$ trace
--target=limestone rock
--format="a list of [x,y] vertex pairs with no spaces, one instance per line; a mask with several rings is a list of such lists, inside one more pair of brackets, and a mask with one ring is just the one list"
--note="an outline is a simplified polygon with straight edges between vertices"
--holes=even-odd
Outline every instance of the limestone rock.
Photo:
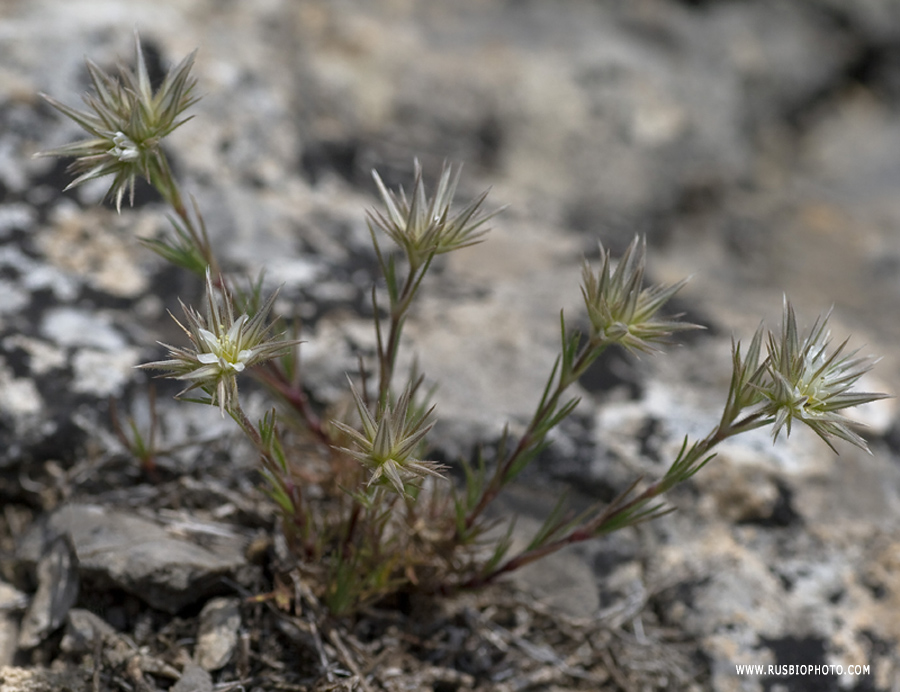
[[36,568],[38,584],[37,591],[32,599],[24,618],[18,640],[19,648],[28,649],[37,645],[49,634],[62,625],[70,609],[77,599],[79,587],[78,561],[74,547],[66,535],[61,535],[46,544]]
[[0,668],[12,664],[18,647],[19,627],[19,621],[18,612],[24,609],[28,602],[27,596],[23,593],[6,583],[0,581]]
[[70,538],[78,558],[82,579],[113,584],[137,596],[152,606],[173,613],[213,591],[222,575],[235,576],[245,564],[241,540],[223,540],[212,550],[185,539],[174,537],[158,524],[134,515],[112,510],[100,506],[72,504],[61,508],[48,517],[42,525],[34,527],[24,538],[19,550],[20,559],[29,562],[45,543],[64,533]]
[[210,692],[214,689],[212,679],[209,673],[203,668],[189,662],[185,667],[182,676],[171,689],[175,692]]
[[238,641],[238,631],[241,625],[240,604],[238,599],[216,598],[207,602],[200,614],[200,622],[196,649],[194,657],[198,666],[207,671],[215,671],[226,665],[232,656]]
[[80,608],[73,608],[69,611],[66,626],[66,630],[60,645],[63,651],[72,654],[78,654],[93,653],[98,642],[115,638],[116,630],[104,620],[90,611]]

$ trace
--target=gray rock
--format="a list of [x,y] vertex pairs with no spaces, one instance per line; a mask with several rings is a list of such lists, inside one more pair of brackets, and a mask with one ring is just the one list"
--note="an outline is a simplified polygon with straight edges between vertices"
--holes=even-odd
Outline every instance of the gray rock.
[[80,608],[72,608],[68,614],[65,633],[60,644],[63,651],[72,654],[82,654],[94,652],[98,641],[115,638],[116,630],[107,622],[90,611]]
[[201,667],[192,663],[185,664],[183,673],[181,677],[170,689],[173,692],[212,692],[213,688],[213,684],[212,679],[209,673]]
[[82,578],[96,582],[113,584],[137,596],[153,607],[172,613],[214,591],[223,576],[235,576],[245,565],[241,539],[225,539],[216,542],[214,549],[208,549],[184,538],[176,538],[156,523],[133,515],[96,506],[75,504],[62,507],[29,532],[20,544],[18,556],[26,562],[32,560],[47,542],[62,534],[69,536],[77,554]]
[[241,625],[240,604],[239,599],[223,598],[216,598],[210,600],[204,607],[200,614],[200,621],[194,658],[197,664],[206,671],[215,671],[226,665],[231,658],[238,643],[238,632]]
[[33,597],[23,620],[18,642],[19,648],[28,649],[36,646],[42,642],[44,638],[62,625],[71,607],[77,599],[79,587],[78,561],[74,547],[67,536],[63,535],[55,538],[44,546],[37,568],[38,589]]
[[23,610],[25,609],[29,601],[28,596],[6,582],[0,581],[0,613],[8,614]]
[[860,0],[850,3],[845,3],[840,0],[815,0],[816,4],[820,5],[835,13],[840,18],[847,21],[869,41],[876,45],[882,45],[896,38],[900,33],[900,4],[895,0]]
[[24,609],[28,603],[28,599],[26,595],[10,585],[0,581],[0,668],[12,664],[18,646],[19,628],[19,621],[18,612]]
[[17,619],[6,615],[0,615],[0,668],[9,665],[13,663],[18,646],[19,626]]

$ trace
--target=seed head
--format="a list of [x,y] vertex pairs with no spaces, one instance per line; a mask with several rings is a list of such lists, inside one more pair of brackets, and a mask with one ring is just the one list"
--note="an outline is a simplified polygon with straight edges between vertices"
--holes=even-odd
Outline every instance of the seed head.
[[115,176],[107,195],[114,198],[119,211],[125,191],[129,190],[129,200],[133,205],[135,178],[140,176],[150,181],[159,178],[169,169],[160,145],[163,139],[190,118],[178,119],[184,111],[199,99],[193,96],[196,81],[190,73],[196,51],[192,52],[168,73],[159,89],[153,92],[139,37],[135,32],[136,73],[123,65],[119,66],[119,78],[106,74],[91,60],[86,61],[94,91],[83,96],[87,108],[84,112],[74,109],[45,94],[40,94],[48,103],[81,126],[91,137],[74,143],[39,153],[38,156],[74,157],[70,169],[76,176],[66,190],[92,179],[111,175]]
[[884,398],[884,394],[851,391],[852,386],[874,365],[874,359],[856,356],[858,349],[845,354],[847,339],[829,354],[828,350],[831,343],[830,333],[827,327],[828,315],[816,321],[804,339],[800,339],[795,315],[791,304],[785,300],[780,338],[769,332],[767,369],[769,382],[760,388],[766,402],[762,410],[773,419],[773,434],[776,439],[783,428],[790,434],[792,422],[796,420],[805,424],[831,446],[830,437],[838,437],[868,451],[867,443],[850,428],[851,421],[837,412],[840,410]]
[[357,390],[350,384],[362,423],[362,432],[336,420],[334,425],[350,436],[358,449],[340,448],[373,471],[368,485],[375,483],[389,484],[401,495],[406,495],[405,482],[428,475],[442,478],[439,464],[414,458],[414,454],[435,423],[429,421],[433,408],[421,413],[411,406],[411,396],[409,388],[403,393],[393,406],[387,403],[372,414]]
[[191,341],[193,347],[183,348],[163,344],[169,351],[170,359],[143,364],[142,368],[167,370],[166,377],[191,382],[178,396],[199,387],[210,396],[208,403],[217,404],[223,414],[237,402],[237,389],[236,376],[247,368],[279,356],[299,342],[280,340],[269,335],[271,328],[266,321],[277,294],[273,294],[252,318],[245,313],[235,319],[231,299],[227,296],[219,302],[209,269],[206,278],[206,315],[201,315],[191,307],[181,304],[186,316],[187,327],[175,319]]
[[461,169],[447,165],[443,167],[437,190],[431,198],[427,198],[419,161],[414,161],[415,179],[410,198],[401,187],[398,194],[387,189],[376,171],[372,173],[382,199],[384,210],[372,210],[368,212],[370,231],[375,225],[385,231],[392,240],[404,250],[410,263],[415,270],[434,255],[446,253],[478,243],[488,230],[484,224],[501,210],[488,214],[481,213],[481,207],[489,191],[484,192],[454,215],[450,213]]
[[687,278],[671,286],[659,286],[643,287],[646,241],[636,237],[626,250],[613,272],[610,252],[600,245],[601,269],[595,274],[588,263],[584,262],[582,292],[591,325],[591,341],[617,343],[630,351],[655,352],[659,344],[678,331],[702,328],[698,325],[672,320],[659,320],[654,317],[663,306],[687,281]]

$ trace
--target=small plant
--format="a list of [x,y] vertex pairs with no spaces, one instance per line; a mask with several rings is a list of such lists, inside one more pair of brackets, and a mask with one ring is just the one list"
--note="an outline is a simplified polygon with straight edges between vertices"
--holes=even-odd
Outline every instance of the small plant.
[[[412,190],[390,191],[374,172],[382,208],[368,212],[368,225],[389,304],[380,306],[372,289],[376,346],[375,362],[363,365],[348,391],[355,405],[355,419],[321,420],[302,387],[298,339],[286,338],[287,322],[270,317],[276,296],[262,300],[261,281],[244,291],[219,269],[198,206],[187,209],[161,143],[164,137],[187,120],[181,115],[193,102],[192,54],[174,68],[155,93],[151,88],[139,41],[136,37],[136,72],[122,67],[118,80],[88,62],[95,93],[84,98],[88,111],[77,111],[46,96],[50,104],[83,127],[90,138],[45,153],[73,158],[74,185],[102,176],[114,175],[109,193],[119,210],[126,191],[132,200],[136,177],[145,179],[173,210],[171,235],[142,241],[163,258],[204,278],[206,295],[203,313],[184,304],[186,346],[167,346],[169,358],[143,365],[187,384],[182,399],[215,406],[232,417],[260,453],[263,482],[279,511],[280,524],[298,571],[335,615],[350,614],[365,604],[404,590],[443,594],[483,586],[512,571],[567,546],[662,516],[671,510],[660,497],[708,464],[721,441],[759,427],[769,427],[775,439],[798,422],[808,426],[830,445],[835,436],[866,450],[865,442],[838,411],[884,397],[852,390],[874,361],[846,351],[846,341],[832,349],[825,316],[802,337],[791,304],[785,301],[780,332],[758,329],[747,346],[733,342],[731,381],[719,423],[702,440],[687,439],[663,476],[651,483],[638,478],[614,500],[572,516],[561,499],[528,544],[516,553],[511,549],[511,523],[504,539],[489,541],[486,533],[496,525],[486,514],[493,500],[549,445],[548,436],[579,404],[569,391],[601,354],[613,346],[640,353],[661,350],[673,334],[699,327],[660,314],[685,281],[669,286],[645,285],[646,242],[636,238],[617,262],[601,244],[599,267],[584,264],[582,286],[588,329],[584,335],[570,329],[560,313],[560,351],[529,423],[516,439],[505,429],[494,453],[462,464],[465,479],[459,488],[441,475],[442,467],[427,459],[427,438],[434,412],[417,371],[397,382],[395,367],[409,311],[436,256],[481,243],[494,214],[483,211],[487,192],[458,207],[454,203],[460,170],[446,165],[430,197],[417,162]],[[254,376],[271,390],[274,405],[260,421],[251,421],[242,408],[238,377]],[[295,453],[297,435],[312,436],[328,471],[313,473],[308,467],[308,452]],[[153,439],[145,443],[135,429],[129,442],[146,466],[152,465]],[[385,235],[393,247],[381,247]]]

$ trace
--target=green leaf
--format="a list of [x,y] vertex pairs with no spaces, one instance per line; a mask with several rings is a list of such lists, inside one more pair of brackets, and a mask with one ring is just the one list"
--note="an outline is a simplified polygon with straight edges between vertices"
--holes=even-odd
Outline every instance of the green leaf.
[[531,539],[529,543],[524,550],[523,554],[538,548],[555,539],[571,524],[572,517],[566,517],[566,495],[562,494],[558,499],[550,513],[546,517],[541,526]]
[[190,234],[179,222],[172,217],[168,217],[174,231],[174,237],[170,238],[164,237],[158,239],[142,237],[137,240],[170,263],[180,267],[200,276],[205,276],[208,265],[202,248],[198,248]]
[[495,542],[491,556],[482,564],[481,569],[482,574],[491,574],[508,553],[512,545],[512,534],[514,530],[516,521],[514,516],[509,522],[505,534]]

